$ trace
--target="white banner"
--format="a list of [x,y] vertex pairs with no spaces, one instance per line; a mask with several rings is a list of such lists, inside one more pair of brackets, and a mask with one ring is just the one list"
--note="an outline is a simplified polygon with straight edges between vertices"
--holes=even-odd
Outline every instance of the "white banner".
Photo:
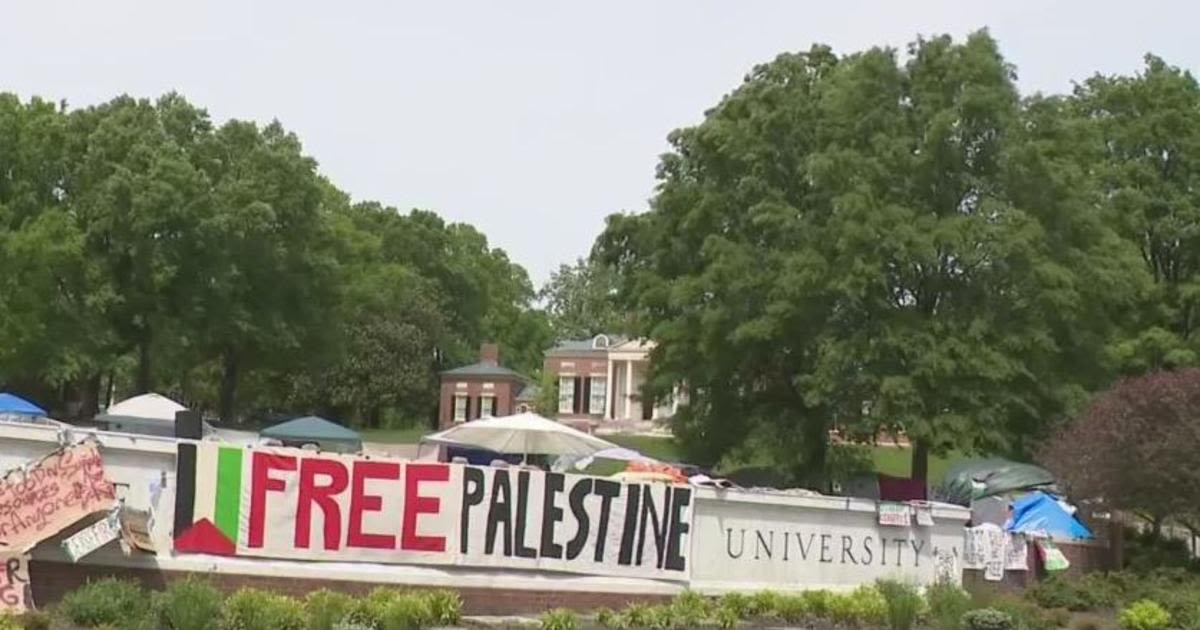
[[114,512],[102,519],[83,529],[62,541],[62,547],[73,563],[120,537],[121,530],[118,513]]
[[605,479],[521,469],[410,462],[279,449],[251,449],[201,444],[195,460],[194,508],[187,531],[176,532],[177,551],[318,560],[489,566],[687,580],[693,490],[664,484],[625,484]]

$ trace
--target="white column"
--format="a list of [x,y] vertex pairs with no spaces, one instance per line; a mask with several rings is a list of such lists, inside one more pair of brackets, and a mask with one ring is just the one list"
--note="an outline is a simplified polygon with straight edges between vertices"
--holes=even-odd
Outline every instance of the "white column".
[[617,387],[614,380],[615,372],[614,362],[611,358],[607,360],[607,376],[605,397],[604,410],[604,418],[609,421],[615,417],[615,410],[614,410],[616,398],[615,392]]
[[633,367],[634,363],[631,359],[626,362],[626,380],[625,403],[625,420],[633,419],[632,407],[634,391],[633,380]]

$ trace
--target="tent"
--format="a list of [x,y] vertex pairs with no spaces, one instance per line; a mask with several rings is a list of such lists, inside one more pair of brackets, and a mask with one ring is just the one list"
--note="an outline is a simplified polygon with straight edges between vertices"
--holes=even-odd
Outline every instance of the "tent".
[[148,393],[128,398],[111,406],[95,419],[109,430],[151,435],[174,437],[176,412],[187,410],[184,406],[166,397],[156,393]]
[[0,394],[0,415],[44,416],[46,416],[46,411],[35,404],[21,397],[10,393],[5,392]]
[[260,433],[260,437],[278,440],[288,446],[302,446],[313,444],[318,446],[324,451],[354,453],[362,451],[362,442],[360,434],[348,428],[331,421],[314,416],[296,418],[264,429]]
[[472,447],[504,454],[543,455],[565,455],[586,456],[618,446],[604,440],[533,413],[523,413],[517,415],[489,418],[462,423],[441,432],[425,437],[422,441],[454,447]]
[[1017,533],[1043,533],[1057,538],[1080,539],[1091,539],[1093,536],[1089,529],[1071,514],[1058,499],[1044,492],[1036,491],[1019,498],[1012,505],[1012,521],[1006,526],[1006,530]]
[[996,458],[988,459],[967,460],[951,465],[942,482],[934,491],[934,499],[965,506],[970,505],[973,500],[1016,491],[1051,488],[1055,481],[1053,475],[1044,469],[1034,465]]

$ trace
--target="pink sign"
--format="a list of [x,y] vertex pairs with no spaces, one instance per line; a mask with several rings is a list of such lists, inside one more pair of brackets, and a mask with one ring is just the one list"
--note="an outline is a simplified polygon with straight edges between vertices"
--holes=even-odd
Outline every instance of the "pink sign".
[[28,556],[0,556],[0,613],[9,614],[18,614],[26,611],[33,604],[30,595],[30,583],[28,569]]
[[23,469],[15,469],[8,472],[0,483],[0,552],[11,554],[23,553],[37,544],[90,514],[111,509],[116,503],[115,488],[106,475],[97,445],[93,443],[83,443],[62,449]]

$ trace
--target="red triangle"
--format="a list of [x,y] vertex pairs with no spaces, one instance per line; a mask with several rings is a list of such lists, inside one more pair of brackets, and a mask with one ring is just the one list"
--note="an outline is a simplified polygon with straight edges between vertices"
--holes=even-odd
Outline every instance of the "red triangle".
[[202,518],[185,531],[176,537],[174,543],[174,549],[179,552],[232,556],[236,554],[236,545],[208,519]]

